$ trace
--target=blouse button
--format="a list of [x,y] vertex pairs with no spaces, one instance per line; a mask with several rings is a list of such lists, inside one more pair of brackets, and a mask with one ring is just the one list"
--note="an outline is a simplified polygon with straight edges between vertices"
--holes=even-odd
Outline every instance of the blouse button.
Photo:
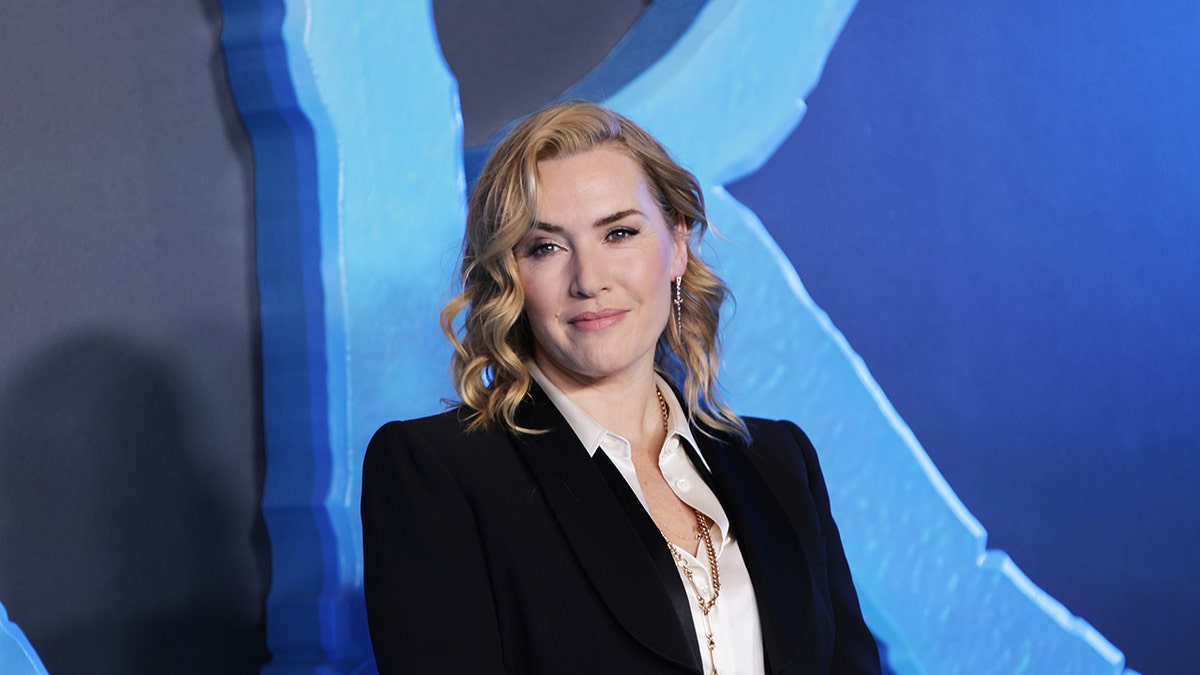
[[681,479],[675,480],[675,486],[679,491],[686,492],[690,489],[690,482],[686,479]]

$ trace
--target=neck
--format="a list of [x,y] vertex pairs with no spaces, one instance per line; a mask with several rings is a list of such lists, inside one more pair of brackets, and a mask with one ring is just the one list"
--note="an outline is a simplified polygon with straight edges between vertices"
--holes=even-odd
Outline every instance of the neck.
[[538,359],[538,366],[546,377],[599,424],[629,440],[635,448],[644,445],[661,443],[663,431],[662,415],[656,392],[656,383],[652,364],[635,372],[602,379],[585,379],[571,376]]

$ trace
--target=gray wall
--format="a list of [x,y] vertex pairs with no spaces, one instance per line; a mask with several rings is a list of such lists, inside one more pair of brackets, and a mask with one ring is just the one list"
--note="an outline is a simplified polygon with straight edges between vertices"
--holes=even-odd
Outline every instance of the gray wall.
[[156,0],[7,0],[0,4],[0,24],[8,29],[0,47],[0,398],[0,599],[53,673],[257,672],[267,658],[262,607],[270,576],[266,535],[258,509],[262,479],[256,284],[254,275],[253,168],[248,143],[229,95],[219,43],[220,13],[217,1],[163,2]]
[[[0,409],[0,599],[52,673],[250,673],[266,662],[264,602],[270,579],[269,547],[259,508],[263,476],[252,155],[229,92],[219,41],[221,18],[219,2],[10,0],[0,4],[0,24],[10,28],[0,47]],[[463,96],[469,135],[479,141],[502,123],[549,100],[599,61],[641,11],[643,0],[567,5],[534,2],[478,7],[442,0],[436,4],[440,28],[456,36],[446,55],[458,64],[493,60],[495,51],[477,49],[480,25],[521,38],[518,59],[493,63],[492,75],[461,67],[484,79]]]
[[435,21],[442,52],[458,83],[464,126],[464,144],[470,147],[481,143],[500,128],[550,102],[599,63],[627,32],[651,0],[576,0],[568,3],[557,0],[508,0],[504,2],[479,2],[475,0],[433,0]]

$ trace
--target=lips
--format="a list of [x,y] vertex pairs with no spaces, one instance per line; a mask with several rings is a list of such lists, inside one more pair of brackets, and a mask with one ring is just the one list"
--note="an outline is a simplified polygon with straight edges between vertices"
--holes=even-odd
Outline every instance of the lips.
[[615,309],[604,309],[596,311],[583,312],[568,319],[568,323],[577,329],[585,331],[594,331],[606,329],[620,322],[629,310]]

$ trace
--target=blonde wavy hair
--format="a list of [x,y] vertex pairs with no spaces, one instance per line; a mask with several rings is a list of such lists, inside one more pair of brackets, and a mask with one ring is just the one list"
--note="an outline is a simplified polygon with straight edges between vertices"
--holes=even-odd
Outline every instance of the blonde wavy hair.
[[[469,431],[499,424],[524,434],[542,431],[520,428],[515,421],[516,409],[529,390],[532,379],[522,360],[534,356],[534,336],[523,310],[524,300],[514,249],[534,226],[538,202],[538,162],[585,153],[603,144],[623,150],[640,165],[668,223],[687,230],[688,260],[682,280],[682,331],[670,319],[657,344],[655,360],[657,371],[683,394],[691,421],[747,438],[746,424],[723,401],[716,384],[721,352],[718,331],[720,308],[730,293],[724,283],[694,251],[709,226],[700,185],[694,176],[675,162],[655,138],[627,118],[589,102],[572,101],[548,106],[520,122],[493,150],[471,194],[461,261],[461,291],[441,311],[441,328],[454,347],[451,366],[454,385],[467,414]],[[454,325],[465,309],[460,331]]]

